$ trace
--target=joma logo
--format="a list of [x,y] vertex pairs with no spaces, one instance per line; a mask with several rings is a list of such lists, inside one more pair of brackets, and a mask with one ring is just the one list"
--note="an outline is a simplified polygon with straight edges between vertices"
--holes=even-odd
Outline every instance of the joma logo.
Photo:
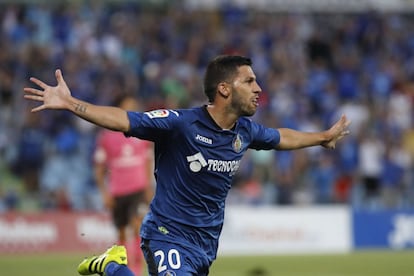
[[210,145],[212,144],[212,139],[202,136],[198,134],[197,135],[195,138],[195,139]]

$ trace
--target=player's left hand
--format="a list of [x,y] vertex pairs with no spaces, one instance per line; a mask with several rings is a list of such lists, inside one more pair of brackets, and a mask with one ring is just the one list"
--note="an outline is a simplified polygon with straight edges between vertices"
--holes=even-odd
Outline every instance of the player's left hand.
[[351,121],[347,119],[346,115],[342,115],[340,119],[328,130],[327,131],[329,139],[320,145],[326,148],[333,149],[335,148],[337,142],[345,136],[351,133],[348,129],[348,127],[351,123]]

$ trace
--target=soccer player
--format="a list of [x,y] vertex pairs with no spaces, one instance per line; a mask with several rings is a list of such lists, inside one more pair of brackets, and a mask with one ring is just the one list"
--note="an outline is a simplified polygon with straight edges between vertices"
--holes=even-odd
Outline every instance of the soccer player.
[[[95,168],[95,179],[101,193],[103,202],[106,208],[111,211],[112,216],[112,220],[117,230],[118,238],[118,244],[125,245],[128,251],[128,259],[129,267],[134,270],[135,275],[140,275],[144,264],[141,250],[139,250],[140,239],[139,232],[142,220],[147,211],[150,200],[152,196],[152,170],[153,164],[151,143],[145,140],[137,139],[129,139],[119,132],[103,129],[98,137],[97,146],[94,154]],[[126,110],[139,110],[139,103],[134,97],[127,95],[121,95],[115,99],[114,105]],[[133,237],[127,235],[132,233]]]
[[[320,146],[333,149],[338,141],[349,133],[348,128],[350,122],[344,115],[328,129],[320,132],[303,132],[286,128],[268,128],[249,119],[256,111],[261,90],[252,67],[252,61],[244,56],[217,56],[208,64],[204,79],[204,92],[210,102],[206,105],[190,109],[172,110],[156,110],[148,112],[128,112],[116,107],[94,105],[73,97],[63,78],[60,70],[56,70],[57,86],[50,86],[35,78],[29,79],[42,89],[24,88],[25,98],[42,103],[31,110],[35,112],[48,109],[61,109],[68,110],[80,117],[102,127],[123,132],[125,135],[153,141],[155,145],[155,170],[156,186],[155,195],[150,205],[150,210],[144,219],[141,229],[141,245],[150,275],[208,275],[209,268],[216,257],[219,238],[223,224],[225,200],[244,153],[249,149],[262,150],[290,150],[313,146]],[[99,256],[86,259],[78,266],[78,272],[83,275],[98,273],[121,276],[133,275],[125,264],[123,250],[115,246]]]

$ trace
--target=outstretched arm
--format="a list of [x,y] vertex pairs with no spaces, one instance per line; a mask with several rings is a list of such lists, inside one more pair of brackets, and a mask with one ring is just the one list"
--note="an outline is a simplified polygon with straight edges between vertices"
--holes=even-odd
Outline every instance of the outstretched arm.
[[302,132],[291,129],[286,128],[282,128],[278,129],[280,133],[280,142],[275,149],[282,150],[289,150],[302,148],[312,146],[320,145],[326,148],[334,149],[337,141],[338,141],[351,132],[347,129],[351,122],[347,119],[345,115],[342,115],[340,119],[329,129],[325,131],[319,132]]
[[23,88],[26,94],[24,97],[30,100],[41,102],[41,105],[32,109],[32,112],[36,112],[48,109],[55,109],[68,110],[72,112],[76,115],[90,122],[102,127],[113,130],[125,132],[129,131],[129,120],[126,111],[118,107],[102,106],[94,105],[84,101],[75,98],[71,96],[71,92],[66,84],[62,75],[61,70],[57,69],[55,73],[55,76],[57,80],[57,86],[52,86],[48,85],[36,78],[32,77],[30,80],[42,89],[30,88]]

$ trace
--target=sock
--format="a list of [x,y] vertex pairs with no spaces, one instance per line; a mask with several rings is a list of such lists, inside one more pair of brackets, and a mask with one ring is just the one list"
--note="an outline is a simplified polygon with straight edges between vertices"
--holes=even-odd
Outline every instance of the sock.
[[134,274],[127,266],[118,264],[119,263],[113,262],[111,262],[107,264],[105,268],[105,275],[108,276],[134,276]]

